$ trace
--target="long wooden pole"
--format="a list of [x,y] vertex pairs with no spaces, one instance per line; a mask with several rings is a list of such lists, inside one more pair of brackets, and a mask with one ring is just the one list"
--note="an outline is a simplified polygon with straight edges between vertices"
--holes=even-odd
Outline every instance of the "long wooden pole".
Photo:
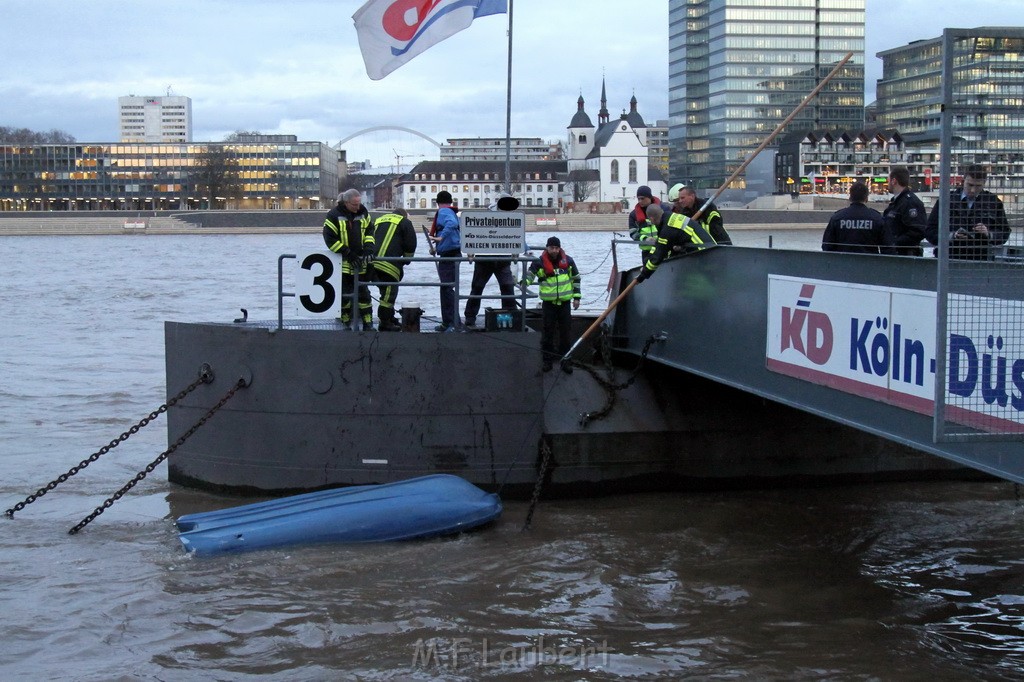
[[[846,54],[827,75],[748,157],[729,177],[691,218],[697,220],[713,201],[730,185],[758,154],[766,148],[771,142],[823,88],[841,69],[854,56],[852,51]],[[638,282],[635,278],[609,305],[607,309],[592,323],[570,348],[562,359],[563,362],[569,359],[573,353],[606,318],[612,311],[628,294]]]

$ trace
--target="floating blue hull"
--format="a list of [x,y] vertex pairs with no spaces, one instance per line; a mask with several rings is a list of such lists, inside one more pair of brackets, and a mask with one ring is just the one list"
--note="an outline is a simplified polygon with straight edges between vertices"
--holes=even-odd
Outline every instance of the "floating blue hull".
[[199,555],[247,551],[299,544],[336,542],[341,543],[359,543],[393,541],[453,534],[485,524],[499,517],[503,508],[497,495],[487,493],[458,476],[438,474],[388,484],[361,486],[315,492],[210,512],[185,515],[176,520],[180,538],[186,549]]

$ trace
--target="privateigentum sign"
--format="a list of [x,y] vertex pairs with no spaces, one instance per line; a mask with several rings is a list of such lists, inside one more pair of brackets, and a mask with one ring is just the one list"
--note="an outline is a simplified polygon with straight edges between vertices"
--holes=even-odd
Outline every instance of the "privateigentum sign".
[[519,255],[525,251],[525,213],[514,211],[464,211],[459,214],[461,223],[461,242],[462,250],[465,255]]
[[[769,370],[926,414],[933,414],[936,364],[936,292],[769,275],[766,363]],[[951,420],[995,431],[1024,432],[1024,358],[1007,357],[1003,349],[1021,348],[1022,330],[1006,320],[1022,320],[1024,306],[1019,302],[958,295],[951,296],[950,307],[972,310],[970,320],[950,320],[947,374],[947,417]]]

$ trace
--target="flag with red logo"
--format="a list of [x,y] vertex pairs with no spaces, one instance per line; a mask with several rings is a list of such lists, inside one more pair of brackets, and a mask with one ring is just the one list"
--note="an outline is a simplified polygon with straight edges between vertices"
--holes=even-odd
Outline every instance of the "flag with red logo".
[[428,48],[466,28],[478,17],[507,12],[507,0],[369,0],[352,16],[368,76],[374,80],[379,80]]

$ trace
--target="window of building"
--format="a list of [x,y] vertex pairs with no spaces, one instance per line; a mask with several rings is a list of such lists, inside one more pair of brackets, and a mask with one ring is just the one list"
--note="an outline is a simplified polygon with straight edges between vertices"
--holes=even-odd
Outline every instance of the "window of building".
[[532,197],[528,197],[526,200],[526,205],[529,206],[533,206],[533,201]]
[[619,164],[618,160],[612,160],[610,170],[610,182],[615,184],[619,183]]
[[637,164],[636,160],[630,160],[629,165],[628,171],[629,175],[629,183],[637,184]]

